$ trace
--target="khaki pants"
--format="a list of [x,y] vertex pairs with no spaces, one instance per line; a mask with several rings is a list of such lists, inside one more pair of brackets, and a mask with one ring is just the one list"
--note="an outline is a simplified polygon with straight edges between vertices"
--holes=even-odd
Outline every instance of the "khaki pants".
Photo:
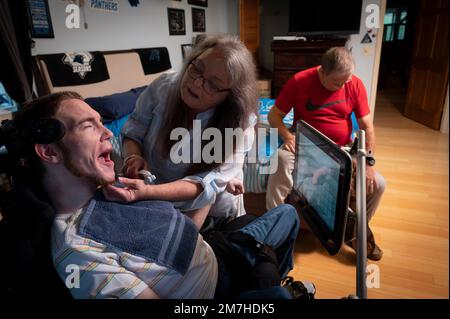
[[[292,173],[294,168],[295,156],[293,153],[280,148],[278,151],[278,166],[277,171],[269,176],[268,181],[266,195],[266,206],[267,210],[272,209],[283,203],[292,190],[293,186],[293,178]],[[382,175],[376,172],[375,179],[376,186],[374,186],[374,191],[367,195],[366,207],[367,211],[367,221],[370,221],[374,214],[379,204],[385,188],[385,180]],[[355,212],[356,205],[356,201],[355,197],[351,196],[349,205]]]

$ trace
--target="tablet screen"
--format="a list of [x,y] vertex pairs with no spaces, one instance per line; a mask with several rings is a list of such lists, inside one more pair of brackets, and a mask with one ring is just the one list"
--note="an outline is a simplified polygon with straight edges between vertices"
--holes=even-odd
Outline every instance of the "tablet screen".
[[334,232],[335,226],[335,220],[340,173],[340,164],[333,158],[328,155],[319,147],[310,140],[305,135],[301,134],[299,142],[300,144],[298,156],[299,158],[297,171],[298,175],[296,179],[296,189],[303,195],[309,206],[313,207],[330,230]]
[[304,121],[300,121],[296,127],[296,153],[294,171],[294,192],[298,195],[302,209],[302,214],[310,227],[331,254],[336,253],[342,244],[345,228],[349,198],[352,163],[350,155],[329,139]]

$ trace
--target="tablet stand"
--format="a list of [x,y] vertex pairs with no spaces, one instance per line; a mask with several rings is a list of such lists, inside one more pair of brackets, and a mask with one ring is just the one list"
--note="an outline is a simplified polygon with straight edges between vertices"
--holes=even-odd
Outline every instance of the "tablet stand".
[[356,284],[356,297],[360,299],[367,299],[366,276],[367,250],[367,239],[366,190],[366,161],[365,138],[365,131],[360,129],[357,133],[357,150],[355,155],[357,160],[356,175],[356,206],[357,226],[356,237],[357,243],[356,247],[357,261],[357,267],[356,271],[357,275]]

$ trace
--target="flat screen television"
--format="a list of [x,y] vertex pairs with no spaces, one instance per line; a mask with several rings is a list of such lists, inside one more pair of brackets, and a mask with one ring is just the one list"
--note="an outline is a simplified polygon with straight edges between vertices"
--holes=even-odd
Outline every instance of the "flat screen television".
[[310,1],[290,0],[289,23],[289,35],[306,36],[343,36],[359,33],[362,9],[362,0],[331,1],[315,0]]

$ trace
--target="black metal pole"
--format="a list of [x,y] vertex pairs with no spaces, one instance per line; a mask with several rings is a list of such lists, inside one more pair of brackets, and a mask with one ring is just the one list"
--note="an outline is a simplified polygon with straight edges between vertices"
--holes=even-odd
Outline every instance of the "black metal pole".
[[367,299],[366,275],[367,253],[367,237],[366,204],[366,162],[365,139],[365,131],[360,129],[357,133],[358,139],[357,165],[356,178],[356,195],[357,231],[356,235],[357,239],[357,279],[356,283],[357,287],[357,297],[360,299]]

